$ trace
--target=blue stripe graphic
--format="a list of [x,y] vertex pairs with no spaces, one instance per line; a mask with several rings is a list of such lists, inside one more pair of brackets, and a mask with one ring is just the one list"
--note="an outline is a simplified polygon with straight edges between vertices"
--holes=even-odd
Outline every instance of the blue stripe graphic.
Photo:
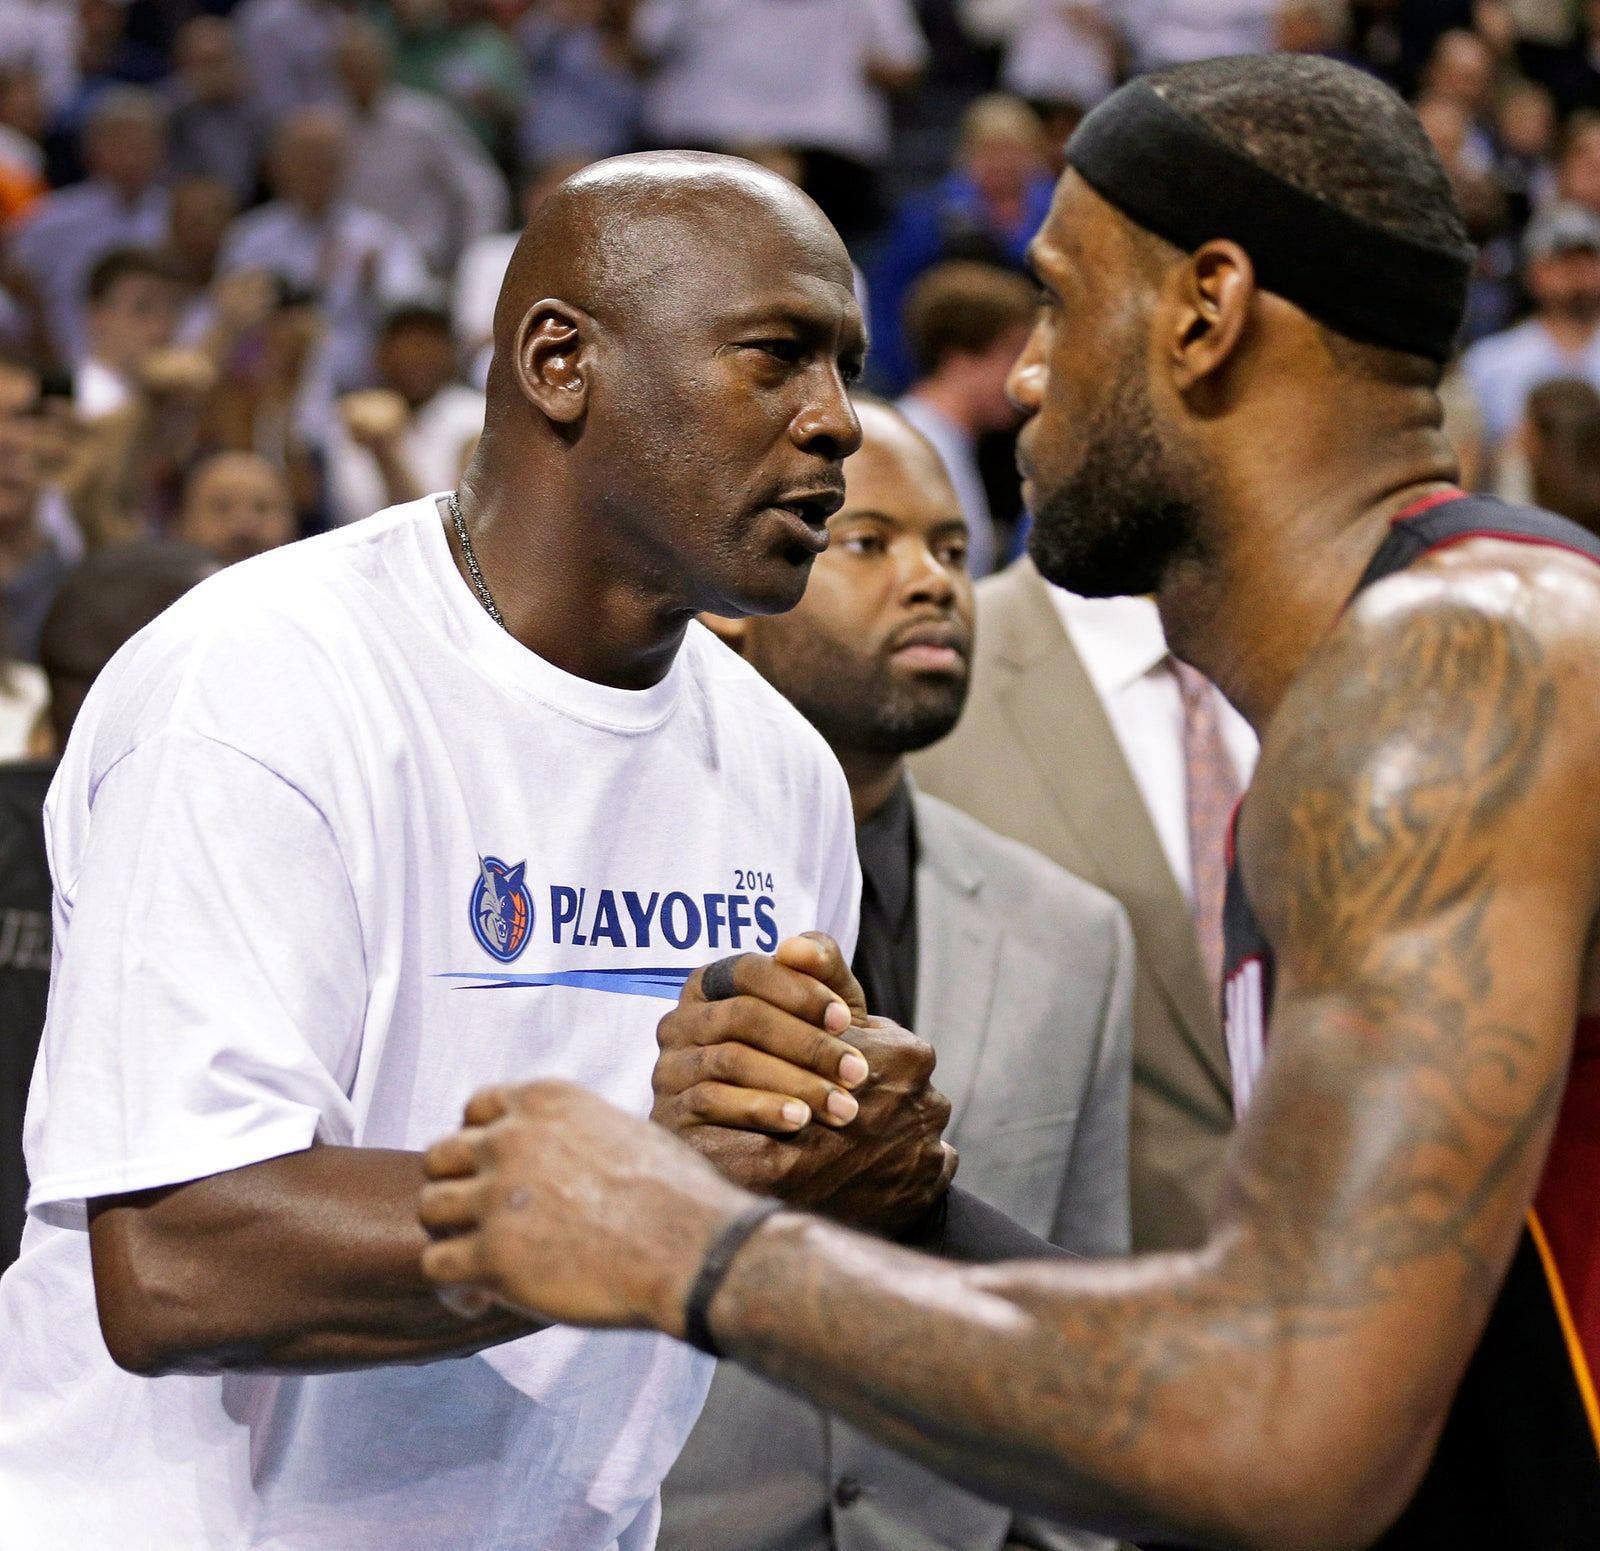
[[646,996],[675,1001],[692,970],[677,968],[627,968],[623,969],[597,969],[542,973],[446,972],[434,977],[470,982],[457,989],[497,989],[559,987],[586,989],[624,995]]

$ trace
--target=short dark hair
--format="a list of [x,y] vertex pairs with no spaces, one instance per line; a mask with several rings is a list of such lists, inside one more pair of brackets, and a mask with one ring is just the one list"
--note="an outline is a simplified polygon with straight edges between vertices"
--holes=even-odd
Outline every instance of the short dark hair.
[[50,718],[62,746],[91,683],[123,644],[198,582],[221,568],[217,558],[198,546],[163,540],[128,543],[94,551],[75,566],[58,590],[42,627],[38,656],[51,685]]
[[[1391,88],[1360,71],[1326,58],[1307,55],[1273,55],[1203,61],[1155,73],[1146,78],[1172,105],[1285,182],[1378,229],[1419,244],[1448,248],[1468,248],[1472,243],[1450,179],[1414,112]],[[1376,376],[1439,379],[1438,365],[1382,347],[1356,344],[1325,329],[1347,361]]]
[[86,283],[87,300],[91,306],[99,304],[121,280],[138,276],[153,277],[176,284],[181,283],[181,276],[175,261],[168,255],[156,249],[125,246],[111,249],[100,257],[90,269]]
[[442,307],[430,302],[418,300],[396,304],[383,316],[380,327],[380,339],[386,339],[396,333],[413,328],[421,328],[451,336],[452,326],[450,316]]
[[937,265],[919,278],[907,296],[903,314],[907,343],[919,373],[933,373],[953,354],[980,354],[990,349],[1005,332],[1031,320],[1036,307],[1035,289],[1023,275],[991,264],[972,261],[952,261]]

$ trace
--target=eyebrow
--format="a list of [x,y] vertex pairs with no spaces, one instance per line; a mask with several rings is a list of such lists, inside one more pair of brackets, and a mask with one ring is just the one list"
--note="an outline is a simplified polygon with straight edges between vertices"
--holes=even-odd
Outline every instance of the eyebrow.
[[[901,531],[907,527],[907,520],[876,508],[853,508],[846,507],[836,514],[835,521],[841,522],[858,521],[876,521]],[[954,515],[939,520],[929,528],[929,537],[942,536],[957,532],[965,537],[969,531],[965,518],[959,515]]]

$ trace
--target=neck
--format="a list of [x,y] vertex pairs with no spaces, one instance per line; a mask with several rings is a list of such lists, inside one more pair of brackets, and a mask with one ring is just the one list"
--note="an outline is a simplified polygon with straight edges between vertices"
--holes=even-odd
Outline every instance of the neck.
[[[630,552],[613,525],[589,512],[579,500],[564,501],[559,479],[513,483],[492,473],[481,448],[460,484],[461,509],[481,572],[510,634],[540,658],[577,677],[616,688],[643,689],[659,682],[670,669],[698,607],[665,577],[658,556]],[[445,523],[459,572],[472,585],[452,522]],[[541,489],[536,497],[518,493],[535,482]]]
[[[1168,642],[1176,655],[1208,675],[1261,735],[1307,659],[1335,625],[1394,518],[1420,499],[1448,488],[1458,476],[1454,456],[1433,423],[1434,411],[1425,425],[1391,427],[1383,436],[1362,436],[1346,418],[1343,443],[1309,424],[1302,433],[1260,439],[1259,464],[1231,481],[1229,496],[1207,522],[1214,536],[1209,555],[1177,562],[1162,581],[1157,599]],[[1325,454],[1328,446],[1348,446],[1355,451],[1331,463]]]
[[855,824],[860,825],[880,811],[893,795],[904,776],[904,761],[901,755],[836,749],[835,753],[845,774],[851,797]]
[[970,434],[976,434],[976,429],[966,395],[949,376],[936,374],[913,387],[907,395],[933,408],[954,424]]

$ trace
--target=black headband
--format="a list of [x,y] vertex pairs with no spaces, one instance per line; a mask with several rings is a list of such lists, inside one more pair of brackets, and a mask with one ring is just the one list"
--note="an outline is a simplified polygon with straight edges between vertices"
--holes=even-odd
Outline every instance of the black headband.
[[1280,178],[1168,103],[1151,84],[1138,80],[1120,89],[1085,119],[1067,145],[1067,162],[1094,190],[1133,222],[1189,253],[1213,239],[1232,239],[1249,253],[1260,286],[1286,299],[1348,338],[1442,361],[1449,358],[1461,322],[1474,255],[1470,248],[1438,247],[1403,238],[1343,212]]

